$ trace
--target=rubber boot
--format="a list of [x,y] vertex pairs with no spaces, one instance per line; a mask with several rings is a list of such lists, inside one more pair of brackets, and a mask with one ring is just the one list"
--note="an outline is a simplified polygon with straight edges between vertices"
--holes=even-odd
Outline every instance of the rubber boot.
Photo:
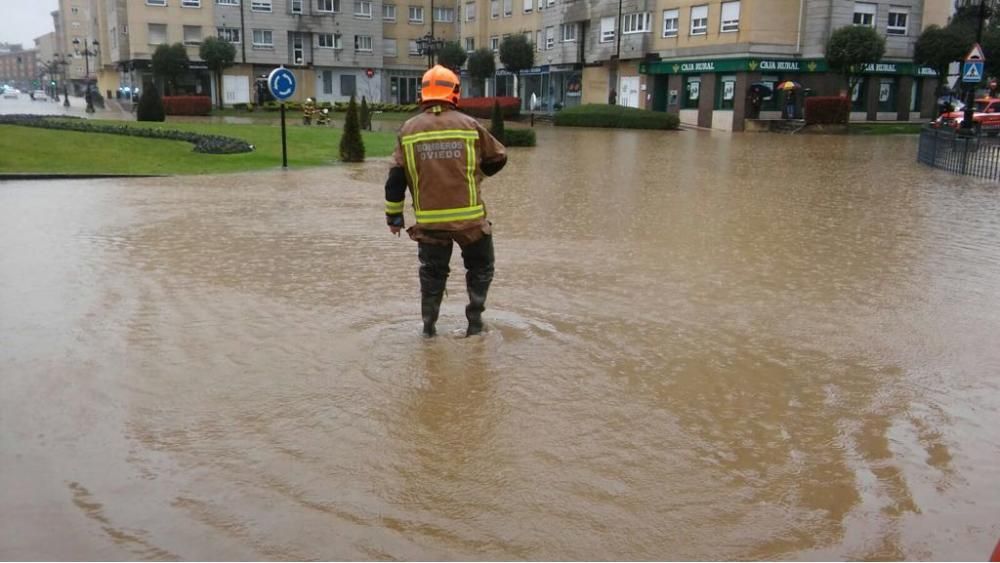
[[490,283],[475,282],[477,283],[467,283],[467,289],[469,297],[469,303],[466,308],[466,315],[468,322],[468,326],[466,334],[467,337],[477,335],[482,333],[484,329],[482,318],[482,314],[485,309],[485,304]]
[[426,293],[422,293],[422,299],[421,303],[423,326],[423,337],[430,338],[436,336],[436,330],[435,325],[439,315],[439,311],[443,295],[439,294],[434,295]]

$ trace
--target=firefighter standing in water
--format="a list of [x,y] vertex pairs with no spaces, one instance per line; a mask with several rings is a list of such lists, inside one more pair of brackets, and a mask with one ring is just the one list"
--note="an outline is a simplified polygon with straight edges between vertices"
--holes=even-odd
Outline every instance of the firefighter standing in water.
[[466,271],[466,282],[469,299],[466,314],[468,322],[467,337],[483,332],[482,315],[494,271],[494,252],[491,229],[480,193],[480,185],[485,176],[492,176],[501,170],[507,162],[505,147],[473,118],[456,111],[460,91],[458,75],[440,65],[436,65],[424,74],[421,87],[421,113],[407,121],[401,128],[394,156],[395,162],[385,186],[385,214],[390,231],[398,236],[404,225],[403,211],[406,188],[410,188],[416,221],[406,232],[417,242],[420,265],[421,307],[424,337],[436,335],[435,326],[450,269],[449,265],[454,243],[459,243]]

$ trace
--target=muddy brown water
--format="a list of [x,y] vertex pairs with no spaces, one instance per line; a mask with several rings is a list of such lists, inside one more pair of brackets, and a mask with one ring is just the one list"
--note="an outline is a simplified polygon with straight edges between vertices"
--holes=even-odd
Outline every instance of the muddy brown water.
[[484,188],[496,232],[498,268],[487,311],[488,335],[462,339],[464,290],[457,253],[436,341],[421,339],[414,244],[389,236],[381,219],[384,163],[215,177],[0,184],[0,555],[5,559],[955,559],[984,560],[1000,534],[1000,196],[997,186],[931,171],[914,164],[915,138],[808,137],[541,130],[538,149],[513,150],[510,166]]

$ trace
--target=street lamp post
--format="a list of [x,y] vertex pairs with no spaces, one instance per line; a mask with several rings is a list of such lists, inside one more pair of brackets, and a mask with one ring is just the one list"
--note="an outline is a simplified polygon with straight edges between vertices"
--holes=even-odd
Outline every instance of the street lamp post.
[[[81,44],[79,39],[74,39],[73,44],[77,54],[84,54],[85,60],[85,90],[86,112],[90,113],[94,113],[92,90],[90,79],[89,57],[98,55],[99,42],[96,39],[92,41],[91,45],[84,44],[84,50],[80,53],[79,48]],[[93,51],[89,48],[93,45]]]
[[430,31],[425,35],[416,40],[421,54],[425,54],[428,58],[428,68],[434,67],[435,61],[435,56],[445,43],[443,39],[434,37],[434,0],[430,1]]
[[[965,133],[970,134],[974,131],[975,94],[976,84],[971,84],[966,95],[966,106],[964,110],[963,119],[961,127]],[[978,22],[976,38],[976,45],[980,44],[982,40],[982,35],[986,11],[986,0],[979,0]]]

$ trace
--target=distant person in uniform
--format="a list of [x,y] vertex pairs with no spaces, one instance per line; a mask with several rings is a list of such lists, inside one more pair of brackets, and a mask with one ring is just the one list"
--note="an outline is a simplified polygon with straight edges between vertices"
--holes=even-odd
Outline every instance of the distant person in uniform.
[[789,90],[786,94],[785,110],[786,114],[786,119],[795,119],[796,113],[796,96],[794,90]]
[[437,64],[422,76],[421,113],[404,123],[399,134],[392,167],[385,185],[385,215],[390,232],[398,236],[404,225],[404,203],[407,186],[411,193],[416,221],[407,231],[411,239],[418,243],[419,273],[424,337],[435,337],[435,327],[450,270],[449,265],[454,243],[460,246],[466,271],[466,283],[469,300],[466,310],[468,336],[480,334],[484,329],[482,315],[494,272],[494,251],[491,227],[481,195],[482,180],[500,171],[507,162],[505,147],[475,119],[456,110],[460,91],[459,76]]
[[609,102],[608,100],[609,105],[616,105],[617,101],[617,94],[615,90],[616,89],[611,89],[609,93]]

